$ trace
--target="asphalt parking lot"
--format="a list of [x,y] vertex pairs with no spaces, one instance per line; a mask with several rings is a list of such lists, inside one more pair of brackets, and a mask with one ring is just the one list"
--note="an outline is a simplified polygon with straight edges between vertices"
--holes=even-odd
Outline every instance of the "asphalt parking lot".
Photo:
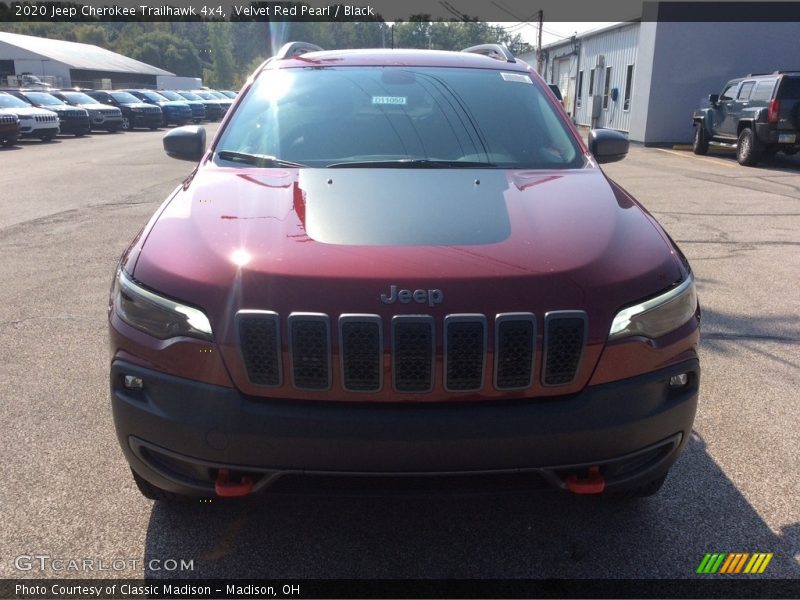
[[[642,502],[619,504],[601,499],[553,494],[410,497],[292,496],[257,497],[234,505],[213,503],[176,508],[146,500],[137,492],[117,444],[108,404],[106,306],[113,269],[121,252],[170,191],[190,172],[192,164],[167,158],[161,149],[162,132],[134,132],[59,139],[52,143],[29,142],[0,152],[0,379],[4,429],[0,441],[4,479],[0,492],[0,577],[146,576],[305,578],[692,578],[705,552],[774,552],[765,576],[800,578],[800,296],[800,157],[780,157],[757,168],[740,167],[730,154],[696,157],[687,151],[634,147],[625,161],[606,166],[607,173],[643,202],[680,245],[695,269],[703,311],[701,400],[693,437],[660,494]],[[44,555],[59,559],[134,560],[137,567],[112,572],[20,571],[17,556]],[[156,567],[168,559],[193,561],[194,570],[168,573]]]

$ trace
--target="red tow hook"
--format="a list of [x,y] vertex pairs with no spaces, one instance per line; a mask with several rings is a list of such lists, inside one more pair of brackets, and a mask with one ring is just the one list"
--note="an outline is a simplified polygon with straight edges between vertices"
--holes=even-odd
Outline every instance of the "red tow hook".
[[246,476],[242,476],[240,482],[234,482],[230,480],[231,475],[229,469],[219,469],[217,478],[215,482],[215,493],[221,497],[239,497],[248,495],[252,491],[253,483],[252,478]]
[[603,478],[600,474],[600,470],[598,466],[593,466],[588,468],[588,476],[584,479],[579,479],[577,475],[572,475],[566,478],[565,483],[568,490],[576,494],[599,494],[603,492],[605,488],[605,482]]

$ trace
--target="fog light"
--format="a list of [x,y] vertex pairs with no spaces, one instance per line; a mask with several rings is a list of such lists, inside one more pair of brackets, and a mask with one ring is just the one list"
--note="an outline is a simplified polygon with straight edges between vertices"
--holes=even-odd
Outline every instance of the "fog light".
[[685,386],[688,382],[688,374],[684,373],[683,374],[675,375],[671,377],[669,383],[671,387],[681,387]]
[[143,389],[143,380],[139,377],[134,376],[130,375],[125,375],[123,382],[124,387],[128,389],[139,390]]

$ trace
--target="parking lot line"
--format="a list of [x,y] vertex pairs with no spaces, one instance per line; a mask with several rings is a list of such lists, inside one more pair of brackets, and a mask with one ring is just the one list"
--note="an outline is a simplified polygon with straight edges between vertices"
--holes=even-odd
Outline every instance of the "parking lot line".
[[728,168],[736,168],[736,165],[731,164],[716,159],[710,158],[705,158],[694,155],[688,155],[684,152],[676,151],[660,148],[655,148],[657,150],[678,156],[685,158],[700,160],[727,167]]

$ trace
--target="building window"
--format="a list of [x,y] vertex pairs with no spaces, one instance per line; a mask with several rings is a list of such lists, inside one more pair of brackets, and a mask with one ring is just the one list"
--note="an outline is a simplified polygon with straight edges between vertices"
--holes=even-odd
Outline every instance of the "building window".
[[627,66],[626,78],[625,83],[625,88],[623,110],[627,112],[630,108],[630,104],[632,88],[632,81],[634,65],[631,64]]
[[579,108],[581,107],[581,103],[583,92],[583,76],[584,72],[579,70],[578,79],[577,91],[576,102],[576,107]]
[[604,88],[603,97],[603,109],[607,109],[609,104],[610,87],[612,68],[607,66],[605,74]]
[[595,75],[595,71],[593,68],[590,72],[589,91],[588,93],[590,97],[593,96],[594,92]]

